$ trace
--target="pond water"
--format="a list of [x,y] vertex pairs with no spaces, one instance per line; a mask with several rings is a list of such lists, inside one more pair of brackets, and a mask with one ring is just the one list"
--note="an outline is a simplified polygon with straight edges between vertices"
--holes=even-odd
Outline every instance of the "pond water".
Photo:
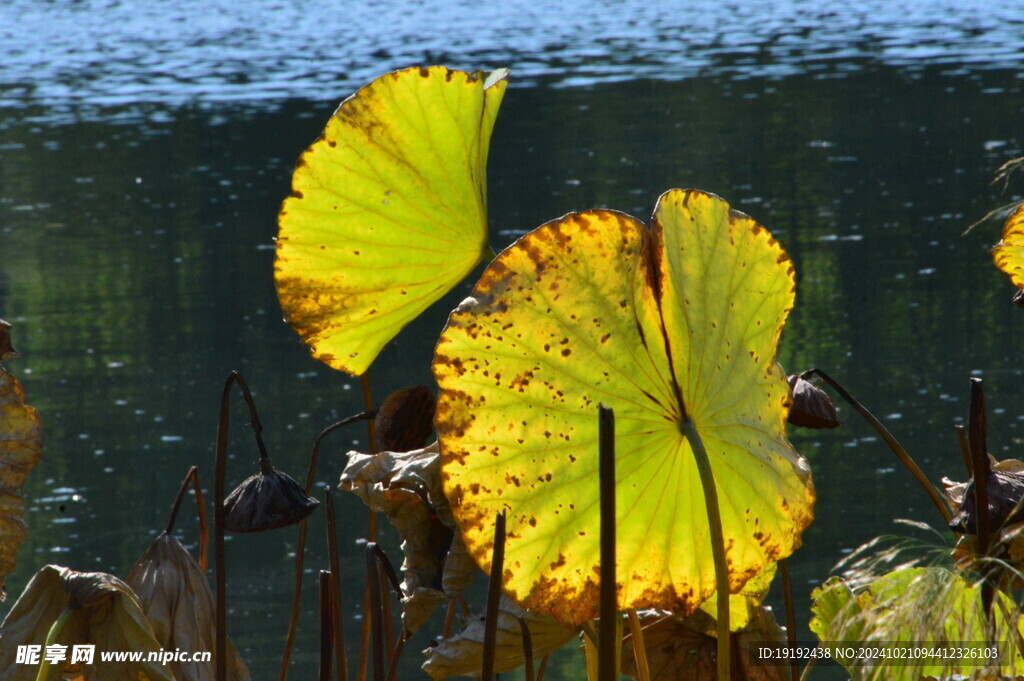
[[[30,532],[9,585],[13,597],[45,562],[124,574],[165,522],[166,510],[188,465],[197,464],[208,488],[221,381],[235,368],[253,388],[275,465],[302,479],[312,439],[326,424],[362,409],[360,383],[313,360],[281,318],[271,277],[276,217],[296,156],[315,137],[339,100],[377,73],[412,64],[441,62],[460,68],[512,67],[513,75],[494,136],[489,174],[492,244],[502,248],[527,230],[572,210],[609,206],[646,219],[662,190],[692,186],[717,193],[767,226],[790,252],[798,273],[797,305],[783,338],[779,359],[790,372],[818,365],[840,380],[892,429],[932,479],[964,477],[952,425],[964,421],[969,377],[983,377],[989,402],[990,447],[997,457],[1019,456],[1024,424],[1020,347],[1024,314],[1009,303],[1012,288],[986,251],[998,238],[997,222],[962,231],[991,209],[1019,198],[1020,183],[1003,192],[989,184],[995,168],[1022,151],[1022,3],[932,2],[928,3],[686,3],[686,12],[659,2],[593,3],[589,12],[527,3],[369,3],[328,13],[305,3],[141,2],[41,3],[17,0],[0,6],[0,211],[0,316],[15,324],[12,339],[24,357],[8,362],[45,422],[45,455],[26,486]],[[824,433],[792,433],[797,449],[810,459],[819,496],[815,519],[791,565],[804,624],[811,590],[850,549],[880,533],[912,532],[891,523],[897,517],[941,524],[929,501],[869,428],[844,408],[844,428]],[[290,592],[294,530],[229,540],[230,632],[257,679],[275,678]],[[434,307],[388,347],[371,371],[376,395],[430,379],[432,345],[450,309],[470,290],[467,282]],[[347,612],[357,612],[366,513],[358,500],[341,496]],[[229,486],[256,470],[245,411],[235,404]],[[318,482],[335,482],[346,450],[366,446],[359,428],[336,438],[323,455]],[[307,598],[294,675],[311,677],[315,668],[314,603]],[[566,653],[547,672],[550,679],[579,678],[579,658]],[[311,550],[309,586],[327,559],[318,539]],[[407,647],[404,674],[417,678],[419,639]],[[182,517],[179,534],[192,545],[198,531]],[[311,523],[311,537],[323,537],[322,512]]]

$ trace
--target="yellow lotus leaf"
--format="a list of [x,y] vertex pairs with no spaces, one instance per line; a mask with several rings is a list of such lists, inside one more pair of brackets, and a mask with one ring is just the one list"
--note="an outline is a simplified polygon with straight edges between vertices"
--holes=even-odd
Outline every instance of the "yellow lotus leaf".
[[[27,528],[24,521],[24,501],[21,490],[29,473],[40,461],[42,446],[41,438],[42,422],[36,410],[26,405],[24,391],[18,380],[0,365],[0,600],[4,599],[6,592],[4,581],[5,576],[14,572],[18,548],[27,535]],[[0,319],[0,361],[17,355],[10,345],[8,331],[10,325]]]
[[[46,681],[57,681],[69,673],[87,681],[175,681],[169,669],[158,661],[147,660],[149,654],[159,654],[162,649],[132,590],[120,579],[105,573],[73,571],[65,567],[47,565],[36,573],[0,626],[0,679],[7,681],[38,681],[39,665],[19,662],[17,656],[18,646],[43,644],[52,626],[63,615],[67,616],[55,640],[55,645],[66,646],[63,661],[50,666]],[[142,661],[103,661],[101,653],[134,652],[142,653]],[[94,646],[92,664],[72,660],[75,646]]]
[[280,209],[275,276],[279,299],[286,318],[319,360],[355,375],[362,374],[389,340],[422,311],[456,285],[489,253],[486,216],[486,168],[490,137],[506,84],[508,70],[472,74],[439,67],[409,69],[383,75],[340,104],[321,136],[300,157],[292,181],[292,193]]
[[[729,595],[729,623],[731,631],[736,631],[745,627],[764,610],[762,604],[767,596],[777,570],[777,563],[773,562],[764,570],[748,580],[739,593]],[[700,611],[713,619],[717,618],[717,599],[712,598],[701,604]]]
[[1024,205],[1021,205],[1005,223],[1001,240],[993,250],[995,265],[1010,277],[1013,283],[1019,288],[1024,289]]
[[596,616],[599,607],[598,404],[609,405],[615,412],[618,604],[621,609],[652,607],[687,615],[716,592],[707,512],[696,463],[681,426],[689,418],[706,446],[719,498],[731,593],[739,593],[747,582],[798,547],[800,533],[811,521],[814,496],[808,465],[791,447],[784,432],[790,397],[785,375],[775,361],[777,342],[794,297],[793,269],[785,252],[764,228],[714,195],[674,189],[661,197],[650,229],[630,216],[605,210],[571,214],[527,234],[489,265],[470,297],[451,316],[435,353],[434,372],[441,387],[437,417],[445,490],[472,556],[487,569],[496,514],[507,510],[504,589],[526,607],[575,625]]

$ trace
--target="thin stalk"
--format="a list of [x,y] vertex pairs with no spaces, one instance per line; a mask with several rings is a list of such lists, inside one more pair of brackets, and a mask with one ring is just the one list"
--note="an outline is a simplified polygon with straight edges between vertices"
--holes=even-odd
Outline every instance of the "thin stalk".
[[[50,646],[56,644],[57,640],[67,621],[72,613],[74,608],[69,604],[60,614],[50,627],[44,645],[44,651]],[[44,656],[40,664],[36,677],[36,681],[47,681],[49,674],[50,660]]]
[[[371,632],[370,593],[371,587],[367,581],[364,585],[364,595],[363,618],[360,639],[360,646],[356,676],[357,681],[365,681],[367,672],[367,664]],[[373,411],[375,407],[369,375],[369,370],[360,376],[365,411]],[[377,513],[371,510],[368,519],[367,536],[368,542],[376,542],[378,537],[378,524]],[[373,420],[367,420],[367,426],[368,446],[370,454],[377,454],[377,445],[374,422]]]
[[340,558],[337,536],[337,527],[336,514],[332,490],[328,485],[326,493],[327,529],[328,534],[327,538],[332,590],[331,608],[332,624],[334,636],[335,661],[337,681],[348,681],[348,662],[344,636],[344,627],[342,609]]
[[549,657],[545,655],[541,660],[537,675],[536,681],[543,681],[543,679]]
[[811,657],[807,664],[806,664],[800,677],[800,681],[808,681],[811,670],[815,667],[818,658],[814,657]]
[[598,681],[617,681],[619,674],[617,659],[620,645],[616,637],[616,625],[619,618],[617,596],[616,557],[616,501],[615,478],[615,422],[613,409],[601,404],[599,410],[599,499],[600,521],[600,559],[598,657]]
[[[391,612],[391,603],[389,598],[382,598],[381,605],[381,615],[384,628],[384,641],[385,649],[391,652],[395,647],[395,638],[394,625]],[[387,577],[383,574],[380,575],[382,594],[385,588]],[[399,600],[401,597],[399,587]]]
[[[972,461],[977,523],[977,554],[983,557],[988,555],[991,542],[991,525],[989,513],[988,482],[990,471],[987,449],[987,430],[984,395],[982,381],[976,378],[971,378],[971,397],[969,411],[968,438]],[[982,584],[982,600],[985,613],[991,618],[994,593],[993,587],[989,578],[991,571],[986,569],[982,572],[985,578]]]
[[873,427],[903,464],[911,473],[929,496],[947,524],[951,521],[952,515],[950,510],[942,496],[930,482],[908,453],[878,419],[839,384],[824,372],[816,368],[805,372],[800,376],[806,379],[813,375],[818,376],[834,389]]
[[517,616],[516,618],[519,624],[522,638],[522,643],[524,658],[524,669],[525,681],[535,681],[534,671],[532,639],[528,626],[524,618]]
[[220,403],[215,452],[214,514],[215,520],[214,529],[215,585],[216,590],[215,605],[215,681],[226,681],[227,676],[226,657],[226,577],[224,540],[225,528],[225,513],[224,506],[227,450],[230,416],[230,391],[236,381],[249,408],[251,424],[260,454],[260,469],[267,473],[271,465],[261,434],[262,430],[255,404],[246,382],[237,371],[232,371],[225,382]]
[[650,681],[650,674],[643,634],[641,622],[635,608],[631,608],[627,610],[630,631],[632,638],[632,646],[638,674],[638,681]]
[[583,622],[580,626],[585,637],[596,647],[598,644],[599,639],[598,632],[593,627],[592,621]]
[[453,632],[453,625],[456,606],[456,600],[453,598],[449,598],[446,614],[443,627],[442,638],[447,639],[451,637]]
[[[1006,622],[1014,622],[1019,620],[1020,614],[1020,608],[1018,607],[1011,614],[1007,599],[1001,599],[998,603],[1000,609]],[[1013,642],[1018,655],[1024,657],[1024,637],[1016,626],[1012,628],[1014,638]]]
[[382,591],[383,596],[383,587],[389,584],[391,587],[396,598],[400,600],[402,596],[401,587],[401,582],[390,560],[382,548],[378,544],[374,544],[373,550],[378,559],[379,565],[383,570],[383,574],[387,579],[381,579]]
[[331,572],[322,569],[319,573],[319,602],[320,624],[320,651],[318,681],[331,681],[332,658],[334,639],[332,616]]
[[954,431],[957,437],[959,447],[968,478],[969,479],[973,477],[973,467],[970,446],[964,425],[954,425]]
[[498,641],[498,608],[502,598],[502,574],[505,567],[505,511],[502,511],[495,520],[495,543],[494,550],[490,556],[490,575],[487,584],[487,605],[484,611],[483,628],[483,661],[480,671],[480,681],[493,681],[495,677],[495,648]]
[[371,622],[373,655],[372,656],[374,681],[384,681],[383,623],[381,617],[381,609],[380,602],[382,597],[381,593],[377,558],[373,550],[377,544],[369,542],[366,549],[366,564],[367,580],[369,587],[369,606]]
[[[296,635],[301,604],[302,582],[304,571],[304,557],[307,540],[308,517],[299,522],[299,533],[296,548],[295,568],[293,582],[293,595],[288,629],[278,677],[279,681],[286,681]],[[305,486],[305,492],[308,497],[311,493],[317,471],[320,448],[327,435],[347,425],[363,420],[372,419],[376,412],[361,412],[330,425],[317,436],[312,447],[309,466]]]
[[682,420],[683,432],[689,443],[694,455],[700,478],[707,512],[715,571],[717,608],[717,678],[723,681],[731,679],[731,672],[729,612],[729,577],[724,544],[724,538],[714,474],[704,444],[691,419],[685,414]]
[[386,681],[395,681],[397,674],[398,664],[401,653],[404,647],[405,639],[404,637],[399,637],[389,656],[388,671]]
[[[399,638],[393,647],[388,647],[385,634],[387,624],[384,605],[387,600],[384,594],[384,587],[389,583],[396,597],[401,599],[401,584],[391,562],[381,547],[375,543],[367,543],[367,579],[372,581],[370,588],[371,615],[374,619],[372,628],[373,634],[374,680],[392,679],[397,669],[398,658],[404,646],[405,636]],[[384,650],[389,650],[387,677],[377,675],[379,670],[383,675]]]
[[[797,643],[794,606],[790,573],[787,560],[783,559],[779,561],[783,591],[788,644],[791,650],[795,652]],[[790,659],[791,681],[799,681],[799,665],[795,656]]]
[[389,635],[393,636],[389,620],[390,610],[386,607],[389,601],[384,595],[384,590],[389,584],[395,597],[400,601],[402,597],[401,583],[391,561],[383,550],[378,544],[373,544],[373,552],[377,559],[378,567],[378,579],[380,586],[380,609],[382,626],[385,632],[384,649],[389,650],[388,663],[387,681],[393,681],[397,672],[397,666],[406,638],[404,633],[393,642]]
[[172,506],[164,534],[172,534],[177,514],[189,485],[193,485],[199,525],[199,556],[198,563],[201,570],[205,573],[208,564],[209,542],[209,532],[207,516],[197,466],[191,466],[182,482]]
[[[368,371],[360,376],[361,381],[362,393],[364,401],[364,412],[375,412],[376,410]],[[373,420],[367,420],[367,429],[369,453],[376,454],[378,450],[378,445],[375,430],[375,424]]]
[[229,419],[230,391],[232,384],[239,374],[233,370],[225,383],[221,398],[216,441],[214,503],[214,549],[215,571],[215,681],[226,681],[226,605],[224,533],[225,514],[223,504],[225,493],[226,456]]
[[494,660],[497,636],[497,624],[501,592],[501,583],[503,574],[506,531],[506,517],[503,510],[496,518],[485,615],[481,673],[479,681],[494,681]]

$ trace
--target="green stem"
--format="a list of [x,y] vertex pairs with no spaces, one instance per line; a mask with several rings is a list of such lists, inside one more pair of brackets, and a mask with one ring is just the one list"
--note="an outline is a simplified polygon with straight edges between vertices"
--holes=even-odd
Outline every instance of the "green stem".
[[683,431],[693,452],[701,481],[707,512],[715,571],[717,608],[717,678],[721,681],[731,680],[730,661],[729,592],[729,577],[724,544],[724,534],[722,526],[716,486],[709,458],[701,438],[693,422],[688,416],[684,416],[682,422]]
[[[74,609],[69,605],[61,613],[51,626],[49,630],[45,641],[44,650],[48,647],[55,644],[62,630]],[[48,658],[44,657],[37,672],[36,681],[48,681],[50,662]]]

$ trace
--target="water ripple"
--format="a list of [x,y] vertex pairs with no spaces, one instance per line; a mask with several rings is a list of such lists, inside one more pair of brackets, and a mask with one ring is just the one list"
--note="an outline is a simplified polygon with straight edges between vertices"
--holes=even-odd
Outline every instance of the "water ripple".
[[172,104],[304,98],[333,101],[381,72],[414,64],[439,63],[470,69],[511,65],[519,85],[543,81],[561,87],[635,78],[678,79],[716,71],[739,78],[758,76],[783,77],[806,70],[867,60],[911,68],[954,63],[959,69],[1016,68],[1024,59],[1021,0],[994,5],[983,0],[867,0],[857,3],[694,0],[679,4],[647,0],[623,0],[583,3],[538,3],[532,0],[426,2],[288,3],[277,0],[181,0],[173,3],[138,0],[81,0],[73,3],[8,0],[0,5],[0,41],[5,47],[0,67],[0,107],[110,105],[145,102]]

